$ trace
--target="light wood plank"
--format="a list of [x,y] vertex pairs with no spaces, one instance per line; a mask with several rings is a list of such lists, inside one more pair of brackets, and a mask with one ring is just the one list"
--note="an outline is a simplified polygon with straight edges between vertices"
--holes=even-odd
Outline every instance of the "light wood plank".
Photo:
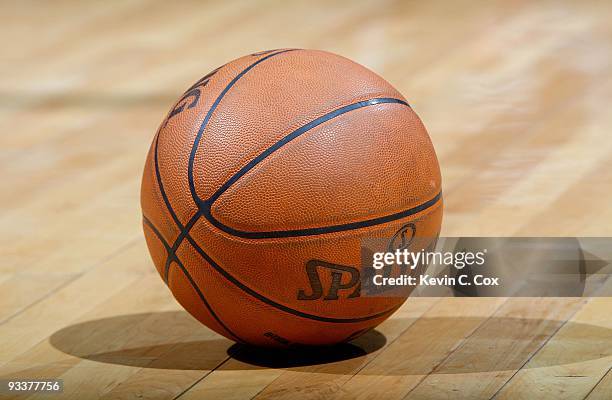
[[[598,297],[592,299],[570,319],[559,330],[512,378],[496,395],[494,399],[528,399],[533,397],[534,391],[543,399],[584,399],[612,368],[612,321],[610,314],[612,298]],[[612,285],[611,279],[607,283],[609,289]]]
[[436,398],[452,396],[458,392],[467,393],[474,399],[489,399],[535,354],[584,303],[583,299],[575,298],[567,299],[545,298],[524,299],[512,298],[481,326],[429,375],[409,392],[405,399]]
[[[345,396],[352,398],[367,399],[376,398],[383,395],[387,398],[402,398],[448,357],[468,338],[505,302],[504,298],[493,299],[445,298],[426,313],[399,338],[372,362],[349,380],[342,388],[337,397],[341,398]],[[462,309],[462,318],[455,318],[457,309]]]

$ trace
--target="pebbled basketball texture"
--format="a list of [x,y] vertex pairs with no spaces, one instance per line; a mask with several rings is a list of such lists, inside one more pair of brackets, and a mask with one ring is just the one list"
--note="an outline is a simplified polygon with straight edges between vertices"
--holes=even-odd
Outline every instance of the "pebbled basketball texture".
[[162,123],[148,153],[142,181],[141,200],[146,241],[156,267],[179,303],[198,320],[222,335],[238,342],[265,346],[322,345],[350,340],[382,322],[402,304],[405,299],[362,296],[357,280],[361,267],[360,241],[366,237],[391,237],[410,222],[419,236],[438,236],[442,218],[441,179],[435,152],[423,124],[399,92],[373,72],[341,56],[314,50],[284,49],[253,54],[234,60],[203,77],[185,92]]

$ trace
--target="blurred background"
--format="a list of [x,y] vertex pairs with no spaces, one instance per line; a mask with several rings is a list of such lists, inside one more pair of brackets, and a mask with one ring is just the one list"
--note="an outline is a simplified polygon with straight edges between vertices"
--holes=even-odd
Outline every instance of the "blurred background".
[[457,1],[228,1],[211,2],[120,1],[106,2],[1,2],[3,44],[0,82],[0,168],[2,177],[0,235],[4,266],[10,272],[33,265],[53,267],[59,264],[71,271],[81,269],[82,255],[72,249],[85,249],[92,261],[104,258],[131,241],[140,240],[139,182],[146,151],[161,120],[183,91],[207,72],[234,58],[261,50],[288,47],[325,49],[346,56],[376,71],[401,91],[427,126],[441,162],[445,203],[443,235],[611,235],[612,207],[608,206],[612,180],[612,114],[608,110],[612,94],[612,6],[609,2]]

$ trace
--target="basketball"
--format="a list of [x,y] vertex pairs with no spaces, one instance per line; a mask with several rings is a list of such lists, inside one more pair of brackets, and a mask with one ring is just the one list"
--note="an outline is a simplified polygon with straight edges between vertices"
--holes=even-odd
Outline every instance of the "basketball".
[[303,345],[327,345],[351,340],[383,322],[406,300],[401,297],[365,296],[361,289],[361,241],[368,237],[392,238],[409,223],[416,235],[435,237],[439,234],[442,217],[441,179],[435,151],[424,126],[407,101],[395,88],[370,70],[341,56],[317,50],[283,49],[248,55],[230,62],[205,75],[184,93],[164,119],[151,145],[144,169],[141,191],[144,230],[149,251],[159,273],[178,302],[199,321],[232,341],[261,346],[287,347]]

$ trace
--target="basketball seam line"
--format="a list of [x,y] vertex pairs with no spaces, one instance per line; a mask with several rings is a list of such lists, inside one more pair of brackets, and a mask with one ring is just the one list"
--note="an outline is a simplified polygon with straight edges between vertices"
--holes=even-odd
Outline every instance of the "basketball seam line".
[[276,308],[294,315],[309,319],[317,320],[322,322],[339,323],[352,323],[365,321],[375,319],[381,317],[394,311],[399,307],[399,305],[375,314],[362,317],[348,318],[341,318],[327,317],[315,315],[304,312],[291,308],[266,297],[242,283],[218,265],[195,241],[189,234],[186,238],[199,254],[216,270],[227,279],[235,285],[252,296],[261,301]]
[[258,155],[244,166],[224,183],[221,186],[206,202],[212,205],[216,200],[238,180],[258,164],[285,145],[314,128],[334,118],[354,110],[373,105],[390,103],[401,104],[409,107],[408,103],[402,100],[393,98],[374,98],[357,102],[341,107],[311,121],[303,125],[282,138]]
[[[228,280],[241,289],[257,299],[276,308],[294,315],[323,322],[338,323],[352,323],[365,321],[381,317],[387,314],[394,312],[399,306],[395,306],[382,312],[362,317],[352,318],[342,318],[324,317],[311,314],[296,310],[274,301],[260,294],[242,283],[218,265],[195,241],[188,233],[184,236],[189,242],[199,255],[213,267],[218,272]],[[170,249],[170,247],[161,234],[147,217],[143,215],[143,221],[149,225],[166,249]],[[212,314],[222,326],[226,327],[221,320],[216,317],[216,315],[202,294],[201,298]],[[200,294],[199,287],[190,279],[196,291]],[[183,271],[189,280],[190,276],[183,266]],[[181,267],[180,260],[176,257],[176,263]],[[232,335],[238,338],[232,331],[226,328]]]
[[[202,213],[198,210],[191,218],[184,227],[173,209],[165,191],[159,169],[158,156],[158,146],[161,129],[157,134],[155,141],[154,157],[155,165],[155,171],[159,189],[166,207],[171,215],[180,232],[171,248],[161,235],[157,236],[162,240],[167,253],[163,275],[164,282],[168,285],[168,280],[170,268],[173,261],[181,268],[188,278],[193,287],[198,293],[208,309],[215,319],[233,336],[240,341],[242,341],[235,333],[230,330],[214,312],[211,306],[205,299],[199,288],[191,278],[177,256],[176,251],[186,236],[189,236],[189,232],[191,228],[197,221]],[[217,105],[225,94],[237,80],[257,64],[275,55],[297,49],[288,49],[271,54],[260,59],[236,76],[218,97],[206,116],[205,121],[209,119]],[[189,167],[191,167],[191,156],[195,157],[195,153],[190,156],[190,163]],[[190,176],[190,185],[194,177]],[[153,230],[153,224],[147,219]],[[196,135],[196,142],[200,141]],[[155,227],[154,232],[159,233]],[[200,138],[202,132],[199,132]]]
[[306,236],[320,235],[359,229],[382,224],[405,218],[428,209],[436,204],[442,198],[442,192],[438,192],[433,198],[412,208],[395,213],[362,221],[357,221],[341,224],[319,227],[298,229],[279,231],[256,232],[238,230],[225,225],[213,217],[210,210],[205,210],[204,217],[212,224],[219,229],[233,236],[249,239],[261,239],[282,238]]
[[334,118],[354,110],[377,104],[400,104],[410,107],[408,103],[402,100],[393,98],[375,98],[350,104],[330,112],[302,126],[279,140],[248,163],[232,176],[211,196],[205,201],[197,203],[201,213],[210,223],[219,229],[233,236],[250,239],[258,239],[281,238],[318,235],[362,228],[381,224],[404,218],[422,211],[436,204],[443,195],[440,191],[433,198],[421,204],[406,210],[363,221],[357,221],[329,226],[278,231],[250,232],[233,228],[222,223],[213,216],[211,208],[215,201],[243,176],[257,165],[288,143],[318,126]]
[[[348,323],[365,321],[377,318],[395,311],[400,306],[395,306],[382,312],[372,315],[356,318],[342,318],[322,317],[302,312],[283,305],[265,297],[247,286],[243,284],[218,265],[193,239],[189,234],[190,229],[197,221],[201,214],[201,210],[195,213],[188,223],[189,229],[188,231],[182,224],[174,212],[168,198],[165,193],[159,172],[157,162],[155,166],[158,180],[158,185],[166,206],[170,212],[181,231],[172,248],[178,248],[183,240],[187,239],[201,257],[205,259],[219,273],[244,291],[250,294],[254,297],[267,304],[294,315],[309,319],[318,320],[323,322],[342,323]],[[198,132],[190,155],[190,159],[188,169],[188,177],[193,199],[199,207],[201,201],[195,192],[195,186],[193,180],[193,163],[198,144],[206,124],[212,113],[222,98],[238,79],[255,66],[261,62],[275,55],[299,49],[290,49],[271,54],[263,58],[252,64],[236,76],[217,98],[208,112]],[[233,336],[237,336],[228,330]]]
[[[219,324],[231,335],[240,342],[247,343],[237,335],[224,324],[222,320],[218,317],[193,279],[178,257],[174,254],[173,260],[169,263],[175,262],[179,267],[183,273],[190,283],[190,284],[196,292],[201,300],[203,302],[210,313]],[[168,253],[171,249],[167,241],[166,241],[161,233],[147,217],[143,215],[143,220],[151,229],[161,242],[165,248]],[[168,254],[168,258],[170,257]]]
[[201,298],[213,317],[235,338],[240,342],[244,342],[236,334],[229,329],[215,313],[210,305],[205,299],[199,288],[191,278],[187,271],[182,264],[175,253],[185,237],[189,235],[189,231],[199,218],[200,212],[198,211],[191,217],[186,226],[183,225],[174,210],[165,191],[159,167],[158,156],[158,146],[161,129],[160,127],[155,141],[154,158],[155,164],[154,166],[159,189],[166,207],[180,232],[171,248],[166,241],[164,241],[167,252],[167,256],[164,268],[164,280],[167,285],[170,267],[173,260],[181,268],[186,275],[196,291],[201,294]]
[[286,49],[263,57],[251,64],[232,79],[217,97],[211,106],[202,122],[194,140],[190,154],[188,166],[188,178],[191,194],[193,199],[196,204],[200,204],[202,201],[197,194],[195,187],[195,184],[193,176],[193,169],[196,153],[204,131],[212,115],[223,98],[226,94],[235,84],[239,80],[254,67],[260,63],[270,58],[283,53],[297,50],[299,49]]
[[[167,255],[164,268],[163,277],[164,281],[167,285],[170,266],[173,260],[177,259],[175,252],[180,244],[179,239],[185,229],[180,220],[173,209],[170,205],[169,200],[165,191],[159,169],[158,158],[158,146],[161,130],[159,130],[155,139],[154,154],[154,164],[156,177],[162,198],[172,218],[180,231],[179,235],[175,241],[172,247],[168,246],[167,249]],[[164,241],[165,245],[169,243]]]

